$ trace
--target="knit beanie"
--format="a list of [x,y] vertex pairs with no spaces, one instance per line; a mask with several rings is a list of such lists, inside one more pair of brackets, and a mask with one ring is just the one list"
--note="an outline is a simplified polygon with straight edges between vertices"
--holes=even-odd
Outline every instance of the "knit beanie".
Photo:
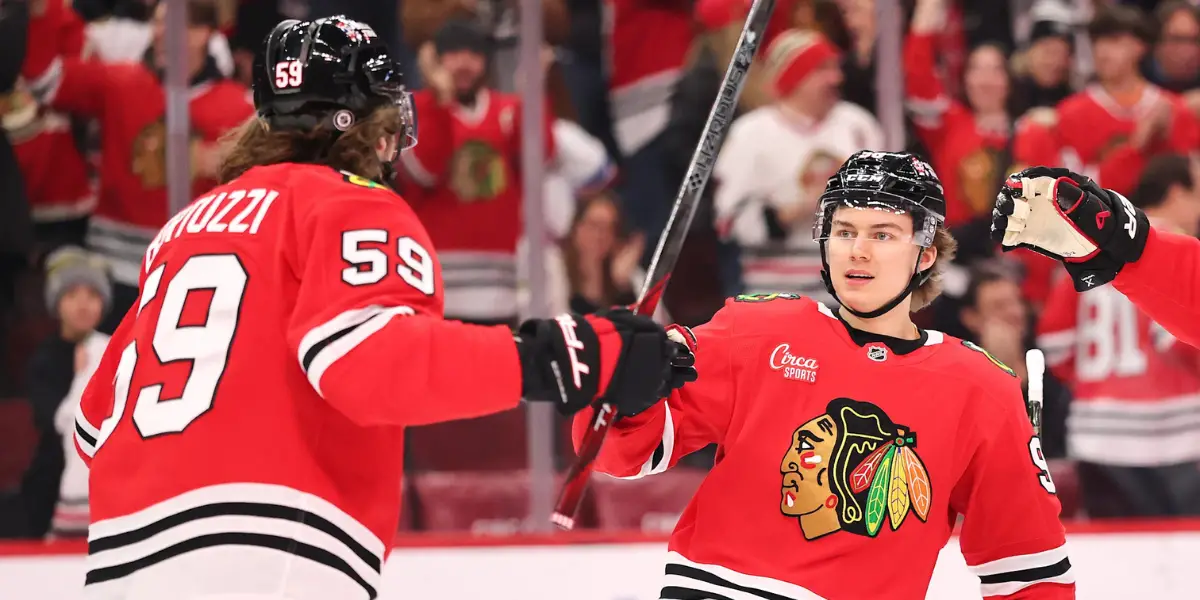
[[793,29],[781,33],[771,44],[767,52],[767,65],[770,72],[772,85],[776,94],[781,98],[787,97],[810,74],[828,60],[839,58],[841,52],[818,31]]
[[105,312],[111,307],[112,291],[106,264],[103,260],[81,248],[74,246],[65,246],[56,250],[47,257],[46,264],[45,299],[47,303],[47,308],[51,315],[57,315],[59,302],[64,294],[76,285],[88,285],[101,296]]

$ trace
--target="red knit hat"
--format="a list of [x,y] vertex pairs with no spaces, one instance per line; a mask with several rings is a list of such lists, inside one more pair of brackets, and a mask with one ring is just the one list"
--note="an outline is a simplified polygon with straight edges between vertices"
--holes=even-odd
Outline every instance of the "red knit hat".
[[771,44],[766,55],[766,63],[771,74],[771,82],[775,92],[781,98],[788,96],[814,70],[830,59],[839,59],[840,51],[821,34],[817,31],[792,29],[782,32]]

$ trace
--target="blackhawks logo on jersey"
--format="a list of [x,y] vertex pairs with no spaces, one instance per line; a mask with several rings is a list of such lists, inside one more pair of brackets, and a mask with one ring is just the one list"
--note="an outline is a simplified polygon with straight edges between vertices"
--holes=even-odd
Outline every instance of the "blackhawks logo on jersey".
[[869,537],[876,537],[887,522],[894,532],[904,523],[910,513],[923,522],[928,518],[932,496],[930,480],[925,466],[916,452],[917,435],[906,426],[895,424],[883,410],[873,404],[840,397],[830,402],[825,412],[803,424],[793,432],[791,443],[781,463],[782,495],[780,510],[785,516],[797,518],[806,540],[813,540],[840,530]]

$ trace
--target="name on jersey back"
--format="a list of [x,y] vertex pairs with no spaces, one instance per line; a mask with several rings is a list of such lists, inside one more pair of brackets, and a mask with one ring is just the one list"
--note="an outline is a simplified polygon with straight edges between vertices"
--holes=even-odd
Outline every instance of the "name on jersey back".
[[149,273],[155,258],[165,244],[186,234],[211,233],[227,233],[249,235],[256,234],[272,204],[279,195],[277,191],[264,188],[233,190],[201,197],[171,219],[160,230],[147,249],[143,265],[145,273]]

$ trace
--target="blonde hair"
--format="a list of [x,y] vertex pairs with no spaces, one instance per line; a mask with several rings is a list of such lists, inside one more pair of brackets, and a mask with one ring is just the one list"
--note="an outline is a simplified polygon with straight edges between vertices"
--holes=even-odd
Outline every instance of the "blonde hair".
[[370,179],[378,179],[382,174],[382,164],[376,152],[377,140],[394,136],[403,128],[401,113],[395,105],[386,105],[374,110],[367,118],[362,119],[340,134],[326,125],[309,130],[291,130],[271,131],[262,119],[252,117],[226,135],[222,141],[224,155],[218,171],[218,181],[223,184],[240,176],[253,167],[290,162],[322,164]]
[[947,229],[939,227],[935,232],[932,248],[936,249],[937,253],[934,263],[930,268],[932,272],[928,278],[912,293],[910,312],[916,312],[926,307],[934,301],[943,291],[943,285],[941,280],[947,265],[954,259],[958,246],[957,242]]

